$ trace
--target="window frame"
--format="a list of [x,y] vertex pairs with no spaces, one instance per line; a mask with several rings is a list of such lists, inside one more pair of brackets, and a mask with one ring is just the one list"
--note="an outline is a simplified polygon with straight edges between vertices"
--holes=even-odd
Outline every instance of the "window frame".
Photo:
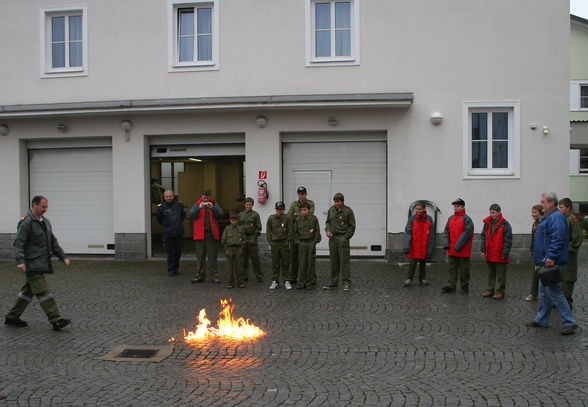
[[[307,67],[316,66],[330,66],[353,65],[360,65],[360,0],[305,0],[305,37],[306,59],[305,63]],[[334,4],[338,2],[350,2],[350,55],[344,56],[316,57],[315,16],[315,3],[331,3],[331,16],[334,16]],[[333,46],[335,39],[335,22],[334,17],[331,20],[331,43]],[[335,53],[334,47],[331,48],[331,55]]]
[[[87,6],[85,5],[70,5],[72,6],[52,7],[45,7],[40,9],[40,72],[41,78],[71,77],[76,76],[88,76],[88,71]],[[51,22],[53,17],[70,17],[81,14],[82,18],[82,65],[73,67],[69,66],[53,68],[52,64],[52,26]],[[66,62],[69,58],[69,47],[65,46]],[[66,24],[66,34],[68,31],[68,24]],[[70,43],[66,36],[66,44]]]
[[582,87],[588,87],[588,80],[570,80],[570,111],[584,111],[582,112],[588,111],[588,107],[582,107],[582,100],[581,91]]
[[[219,70],[219,64],[219,0],[168,0],[168,72],[198,71],[203,70]],[[194,59],[191,61],[179,61],[179,46],[178,44],[179,32],[178,18],[180,9],[190,8],[194,8],[195,21],[197,20],[197,8],[211,8],[212,40],[212,60],[197,61],[197,44],[195,47]],[[197,26],[195,22],[194,27],[194,42],[197,43]]]
[[[520,101],[501,101],[499,102],[464,102],[463,107],[463,179],[516,179],[520,178]],[[507,168],[491,168],[492,162],[491,147],[492,149],[492,139],[488,139],[488,161],[489,168],[473,168],[472,165],[472,113],[479,113],[484,112],[490,113],[497,112],[508,112],[508,164]],[[488,129],[491,130],[491,120],[488,120]]]

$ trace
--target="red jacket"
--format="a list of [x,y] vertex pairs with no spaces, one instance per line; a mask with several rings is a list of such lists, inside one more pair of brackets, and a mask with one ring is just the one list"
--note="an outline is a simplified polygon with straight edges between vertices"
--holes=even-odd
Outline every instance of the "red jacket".
[[491,237],[491,224],[492,218],[489,216],[483,220],[484,226],[481,236],[481,252],[486,254],[486,262],[509,263],[509,254],[512,244],[512,230],[510,224],[504,218],[502,214],[500,214],[494,233]]
[[443,239],[443,248],[448,249],[448,253],[450,256],[463,257],[470,257],[474,230],[474,226],[470,217],[463,210],[455,213],[449,219],[445,228]]
[[210,223],[210,228],[212,232],[212,235],[215,240],[219,240],[220,238],[218,219],[222,217],[223,212],[219,205],[212,199],[213,207],[212,209],[204,208],[200,208],[201,198],[195,204],[190,211],[190,217],[194,219],[193,226],[193,240],[200,240],[204,239],[204,228],[205,212],[206,210],[210,211],[209,215]]
[[416,259],[424,259],[431,258],[433,253],[434,247],[433,242],[434,236],[434,232],[431,231],[433,222],[432,218],[425,212],[419,217],[416,213],[410,217],[405,227],[404,244],[404,252],[408,254],[408,257]]

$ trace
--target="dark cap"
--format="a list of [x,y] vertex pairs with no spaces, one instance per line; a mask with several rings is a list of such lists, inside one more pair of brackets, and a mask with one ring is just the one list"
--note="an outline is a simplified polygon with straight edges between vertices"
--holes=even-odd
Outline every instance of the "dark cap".
[[452,203],[452,205],[458,205],[465,206],[465,201],[463,200],[464,199],[459,198],[455,199]]
[[305,187],[304,186],[300,186],[299,188],[298,186],[297,193],[307,193],[307,191]]
[[285,209],[285,205],[284,202],[280,201],[279,201],[275,203],[275,209]]
[[202,189],[201,195],[207,196],[211,196],[212,193],[210,189],[206,188]]

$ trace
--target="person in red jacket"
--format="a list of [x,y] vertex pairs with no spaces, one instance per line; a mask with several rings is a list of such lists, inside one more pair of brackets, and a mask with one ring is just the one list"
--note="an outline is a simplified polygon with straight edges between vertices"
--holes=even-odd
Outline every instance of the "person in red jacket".
[[461,292],[466,295],[469,291],[470,269],[470,260],[472,243],[474,231],[474,226],[472,220],[465,212],[465,201],[458,197],[452,204],[454,208],[454,214],[448,220],[443,236],[443,240],[442,247],[448,251],[448,266],[449,279],[447,285],[440,290],[444,293],[456,292],[458,276],[461,284]]
[[492,204],[489,209],[490,216],[483,220],[484,224],[483,230],[481,234],[481,257],[486,260],[488,267],[488,286],[482,297],[491,297],[495,299],[503,299],[506,280],[506,271],[509,260],[509,255],[512,244],[512,229],[508,221],[505,220],[501,212],[501,207],[497,204]]
[[189,215],[194,222],[193,233],[193,238],[195,242],[196,255],[198,264],[191,283],[199,283],[205,281],[206,259],[208,257],[210,273],[213,281],[216,283],[220,283],[217,264],[217,242],[220,238],[219,227],[218,221],[223,215],[223,210],[216,201],[212,198],[210,189],[203,189],[201,197],[190,210]]
[[426,262],[432,257],[434,248],[435,230],[433,230],[433,221],[426,211],[426,204],[420,200],[415,206],[415,213],[409,218],[405,228],[404,241],[404,252],[410,259],[409,266],[403,286],[408,288],[412,283],[416,270],[417,263],[419,266],[419,284],[423,286],[427,286],[426,273]]

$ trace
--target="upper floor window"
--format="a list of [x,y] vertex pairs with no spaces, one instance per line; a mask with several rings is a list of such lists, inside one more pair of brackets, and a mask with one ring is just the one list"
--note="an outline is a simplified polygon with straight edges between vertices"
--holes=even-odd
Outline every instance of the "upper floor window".
[[588,148],[582,148],[578,149],[570,149],[570,175],[588,175]]
[[193,0],[189,1],[179,0],[169,0],[168,6],[170,17],[169,71],[181,70],[218,69],[218,0]]
[[306,0],[306,64],[309,66],[322,64],[323,65],[359,64],[359,0]]
[[580,108],[588,108],[588,85],[581,85],[580,88]]
[[518,177],[519,171],[519,123],[518,102],[513,102],[489,104],[475,103],[465,103],[464,110],[464,177]]
[[46,77],[54,77],[87,75],[87,49],[86,10],[85,6],[72,8],[54,8],[41,10],[41,76]]

